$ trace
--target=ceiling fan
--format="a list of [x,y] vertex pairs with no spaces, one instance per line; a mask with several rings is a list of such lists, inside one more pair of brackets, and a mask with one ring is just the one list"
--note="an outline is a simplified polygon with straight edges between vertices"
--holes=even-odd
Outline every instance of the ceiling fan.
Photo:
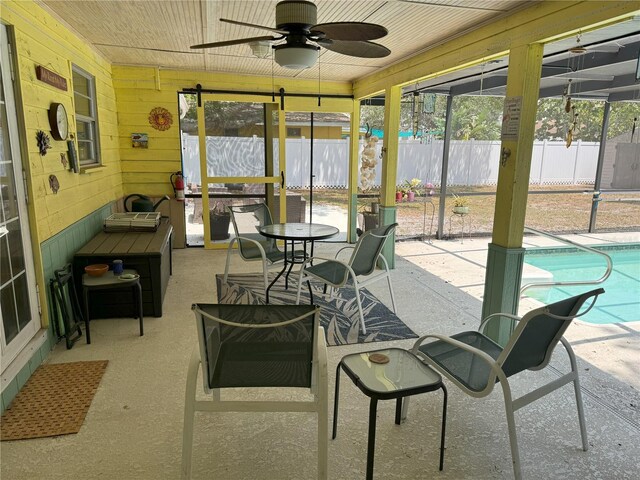
[[581,34],[576,35],[576,44],[573,46],[567,49],[567,52],[576,55],[592,52],[617,53],[623,46],[615,44],[611,45],[593,45],[585,46],[581,44]]
[[390,50],[384,46],[370,41],[386,36],[388,32],[386,28],[377,24],[357,22],[337,22],[317,24],[317,9],[315,4],[309,1],[297,0],[284,0],[276,4],[276,28],[221,18],[220,21],[233,24],[271,31],[278,35],[254,37],[195,45],[191,46],[192,49],[203,49],[242,44],[254,44],[258,42],[285,42],[273,45],[275,61],[282,67],[294,69],[304,69],[314,65],[318,56],[317,51],[322,47],[341,54],[366,58],[380,58],[390,55]]

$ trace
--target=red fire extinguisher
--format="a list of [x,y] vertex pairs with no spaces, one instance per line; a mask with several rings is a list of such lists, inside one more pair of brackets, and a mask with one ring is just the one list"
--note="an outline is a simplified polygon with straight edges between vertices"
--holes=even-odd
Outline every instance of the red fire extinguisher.
[[[181,201],[185,201],[184,187],[185,189],[184,178],[181,171],[179,171],[174,173],[169,177],[173,187],[176,200]],[[175,176],[175,181],[174,179]]]

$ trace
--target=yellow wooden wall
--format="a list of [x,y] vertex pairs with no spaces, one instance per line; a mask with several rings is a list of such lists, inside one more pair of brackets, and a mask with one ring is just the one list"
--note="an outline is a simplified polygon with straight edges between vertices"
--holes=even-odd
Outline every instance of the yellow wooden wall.
[[[0,16],[3,22],[13,27],[15,33],[19,83],[23,112],[18,113],[24,123],[26,135],[23,139],[29,157],[22,160],[29,173],[28,180],[30,195],[34,202],[34,219],[31,223],[32,234],[38,244],[109,202],[122,195],[115,92],[112,84],[110,63],[40,7],[30,1],[3,0]],[[103,167],[84,174],[74,174],[62,165],[60,154],[67,151],[66,141],[51,140],[52,147],[44,157],[39,155],[36,139],[36,131],[41,130],[50,135],[48,112],[51,102],[63,103],[69,116],[70,133],[76,132],[73,102],[72,77],[72,63],[95,76],[98,105],[98,116],[102,162]],[[68,88],[66,92],[37,80],[35,68],[39,64],[67,78]],[[60,184],[59,192],[55,195],[48,185],[50,174],[56,175]]]
[[[120,153],[125,194],[138,193],[154,196],[174,193],[168,179],[170,174],[181,169],[181,157],[179,131],[178,92],[186,88],[194,88],[199,83],[205,89],[265,92],[264,101],[270,102],[272,85],[271,77],[243,76],[195,71],[168,70],[146,67],[117,66],[112,67],[118,115],[118,133],[120,140]],[[275,79],[275,92],[282,88],[291,93],[317,93],[317,81],[310,81],[290,79]],[[323,101],[323,108],[312,108],[318,99],[286,98],[285,104],[306,111],[316,110],[331,111],[325,106],[341,104],[340,112],[346,109],[343,105],[348,103],[347,112],[352,109],[353,101]],[[173,124],[168,130],[160,131],[151,127],[148,118],[150,111],[156,107],[164,107],[172,114]],[[323,94],[352,95],[351,83],[323,82]],[[149,149],[132,148],[131,142],[131,133],[147,133],[149,137]],[[243,96],[223,96],[219,98],[240,101]],[[253,96],[246,101],[257,101]]]
[[[17,70],[15,74],[18,85],[16,100],[18,107],[18,120],[22,125],[20,140],[23,154],[22,162],[26,173],[26,183],[30,201],[29,220],[36,278],[39,288],[41,305],[47,305],[46,294],[49,280],[44,277],[40,244],[100,208],[122,196],[122,182],[117,124],[116,102],[109,62],[39,6],[31,1],[1,0],[0,19],[14,32]],[[48,110],[52,102],[64,104],[69,118],[69,133],[76,133],[72,83],[72,63],[95,76],[101,153],[103,167],[84,174],[74,174],[62,165],[60,154],[67,151],[66,141],[51,140],[51,148],[44,157],[39,154],[35,133],[41,129],[50,136]],[[67,79],[68,89],[63,91],[36,79],[36,65],[41,65]],[[49,185],[49,176],[53,173],[58,179],[61,189],[54,195]],[[48,325],[47,309],[43,307],[42,324]]]

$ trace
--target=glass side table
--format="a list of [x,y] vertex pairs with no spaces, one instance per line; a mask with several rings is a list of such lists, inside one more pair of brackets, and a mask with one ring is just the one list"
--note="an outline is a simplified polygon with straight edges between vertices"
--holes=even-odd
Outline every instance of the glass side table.
[[378,400],[385,400],[396,399],[395,423],[399,425],[402,419],[402,399],[409,396],[442,389],[444,395],[443,404],[439,469],[443,470],[446,420],[447,392],[440,375],[407,350],[396,348],[386,349],[346,355],[338,364],[336,375],[332,440],[336,438],[338,410],[340,369],[342,369],[362,392],[370,398],[368,440],[366,479],[371,480],[373,476],[373,470],[375,447],[375,435],[377,406]]

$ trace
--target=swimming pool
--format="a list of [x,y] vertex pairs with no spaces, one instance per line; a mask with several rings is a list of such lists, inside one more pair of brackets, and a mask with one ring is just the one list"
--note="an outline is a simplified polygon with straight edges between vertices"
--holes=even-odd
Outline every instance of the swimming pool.
[[[609,278],[602,284],[594,286],[555,287],[549,291],[532,289],[527,291],[526,295],[544,302],[549,303],[601,286],[605,289],[605,294],[600,296],[594,308],[580,319],[590,323],[605,324],[640,321],[640,244],[609,245],[593,247],[608,254],[612,258],[613,269]],[[527,249],[524,262],[552,273],[554,281],[574,281],[596,279],[600,278],[606,270],[606,262],[600,256],[570,247],[549,249],[543,248]]]

